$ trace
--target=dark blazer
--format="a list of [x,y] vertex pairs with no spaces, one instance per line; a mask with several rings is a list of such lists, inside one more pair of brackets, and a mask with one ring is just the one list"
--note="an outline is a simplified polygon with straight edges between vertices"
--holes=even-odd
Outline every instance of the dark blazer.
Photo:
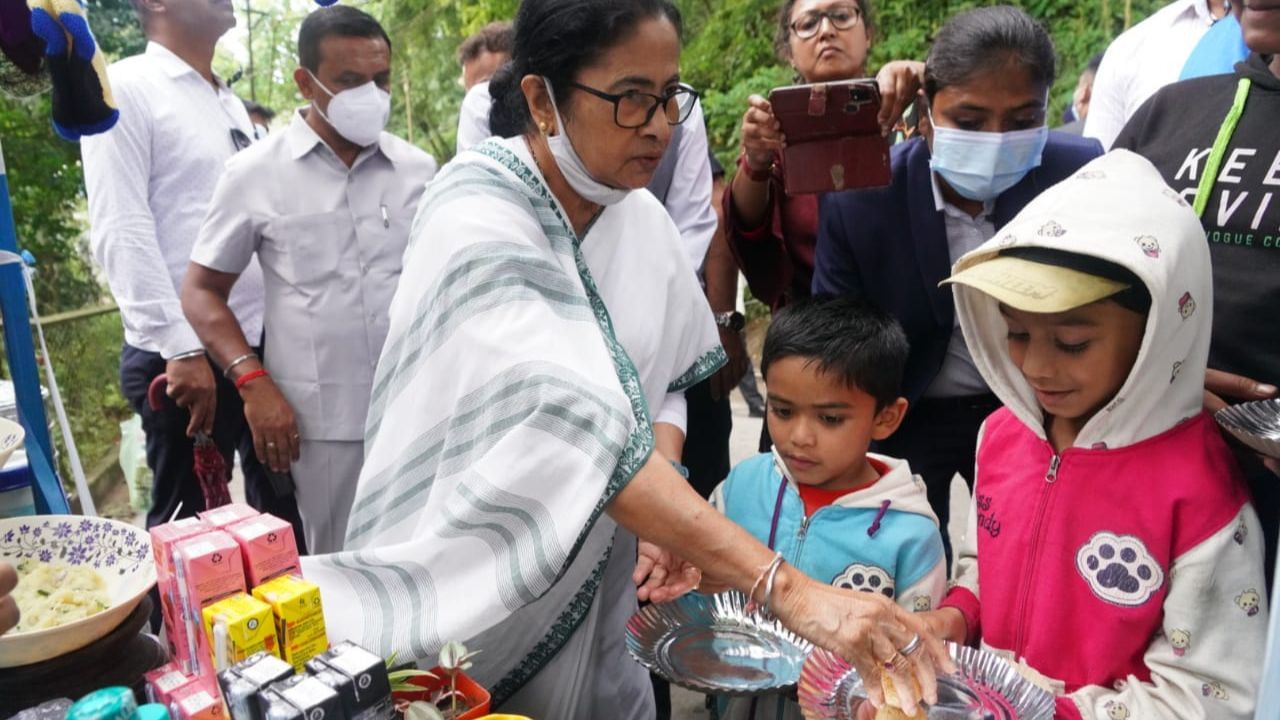
[[[940,371],[954,326],[954,306],[951,288],[938,285],[950,275],[951,263],[943,213],[936,209],[931,183],[930,154],[924,138],[916,138],[891,148],[892,182],[886,187],[831,193],[820,198],[819,225],[813,285],[813,293],[848,294],[873,302],[895,316],[905,329],[911,348],[904,374],[904,395],[912,402],[918,399]],[[995,200],[992,221],[998,231],[1042,191],[1064,179],[1103,152],[1098,141],[1050,131],[1040,166]]]

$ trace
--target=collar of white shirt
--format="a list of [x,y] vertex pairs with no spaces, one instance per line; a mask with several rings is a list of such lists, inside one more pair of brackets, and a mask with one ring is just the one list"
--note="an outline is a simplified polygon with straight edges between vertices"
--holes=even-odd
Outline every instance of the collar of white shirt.
[[[310,106],[296,109],[287,132],[291,155],[294,160],[300,159],[319,145],[326,145],[322,139],[307,122],[304,113]],[[409,159],[400,146],[387,140],[387,136],[384,131],[374,148],[390,161],[394,166]],[[372,150],[366,147],[358,157],[357,161]]]
[[[198,71],[166,47],[154,41],[149,41],[146,46],[144,54],[151,59],[171,78],[177,78],[190,73],[199,77]],[[213,80],[220,90],[229,90],[228,86],[222,79],[215,75]]]
[[956,207],[945,199],[938,181],[938,177],[936,173],[930,172],[931,185],[935,202],[935,206],[938,211],[950,214],[959,214],[971,220],[983,220],[993,212],[994,202],[990,200],[984,201],[982,213],[976,218],[974,218],[964,211]]

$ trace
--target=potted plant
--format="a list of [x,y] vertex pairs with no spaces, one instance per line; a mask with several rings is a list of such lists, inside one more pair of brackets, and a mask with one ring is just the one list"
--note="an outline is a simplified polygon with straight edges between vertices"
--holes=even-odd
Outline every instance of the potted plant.
[[[472,666],[471,659],[478,653],[469,651],[462,643],[454,641],[445,644],[439,654],[439,665],[430,671],[411,669],[395,670],[389,673],[397,709],[403,713],[406,720],[473,720],[487,715],[490,707],[490,694],[464,672]],[[394,657],[388,661],[389,667],[394,661]]]

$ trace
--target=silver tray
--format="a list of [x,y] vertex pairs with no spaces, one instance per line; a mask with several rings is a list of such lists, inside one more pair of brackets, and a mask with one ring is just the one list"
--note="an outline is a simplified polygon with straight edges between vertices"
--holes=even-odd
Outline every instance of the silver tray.
[[789,691],[796,683],[813,645],[786,629],[776,618],[764,612],[746,610],[746,595],[735,591],[712,595],[689,593],[672,602],[641,608],[627,623],[626,646],[640,664],[672,683],[700,693],[745,696]]
[[1280,399],[1271,399],[1226,407],[1216,413],[1215,418],[1224,429],[1247,446],[1258,452],[1273,458],[1280,458]]
[[[990,653],[948,643],[948,649],[959,670],[958,675],[940,677],[938,685],[938,703],[928,708],[927,716],[932,720],[1052,720],[1056,703],[1051,693],[1036,686],[1024,678],[1006,661]],[[859,707],[867,701],[863,681],[846,660],[823,649],[815,649],[804,666],[798,688],[799,701],[806,720],[855,720]]]

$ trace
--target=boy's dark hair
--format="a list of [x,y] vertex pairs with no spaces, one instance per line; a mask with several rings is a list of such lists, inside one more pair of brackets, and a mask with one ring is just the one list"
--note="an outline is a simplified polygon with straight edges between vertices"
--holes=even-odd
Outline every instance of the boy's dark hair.
[[336,4],[329,7],[318,8],[310,12],[304,20],[299,30],[298,41],[299,62],[302,66],[313,73],[317,72],[321,59],[320,45],[323,39],[330,36],[372,38],[381,38],[391,49],[391,40],[377,20],[367,13],[350,6],[342,4]]
[[569,98],[576,91],[570,84],[582,69],[591,65],[615,46],[625,41],[641,22],[661,17],[671,22],[679,36],[682,28],[681,13],[670,0],[522,0],[515,21],[511,60],[494,74],[489,87],[492,98],[489,127],[496,136],[507,137],[522,135],[534,126],[520,83],[525,75],[541,75],[550,80],[555,101],[563,114]]
[[982,7],[960,13],[946,22],[936,36],[927,59],[924,80],[925,95],[931,103],[938,92],[946,87],[964,85],[985,71],[1002,68],[1012,61],[1025,68],[1033,82],[1047,92],[1053,85],[1056,73],[1056,52],[1051,38],[1044,26],[1021,9],[1006,5]]
[[841,380],[849,387],[858,389],[875,398],[877,412],[900,398],[904,368],[910,348],[904,331],[892,316],[874,305],[847,297],[827,295],[810,298],[787,306],[775,316],[766,336],[760,370],[767,384],[769,367],[775,362],[790,357],[801,357],[817,365],[818,369]]
[[512,21],[495,21],[487,24],[463,41],[458,48],[458,62],[463,65],[474,60],[486,52],[510,55],[514,36],[513,25]]

